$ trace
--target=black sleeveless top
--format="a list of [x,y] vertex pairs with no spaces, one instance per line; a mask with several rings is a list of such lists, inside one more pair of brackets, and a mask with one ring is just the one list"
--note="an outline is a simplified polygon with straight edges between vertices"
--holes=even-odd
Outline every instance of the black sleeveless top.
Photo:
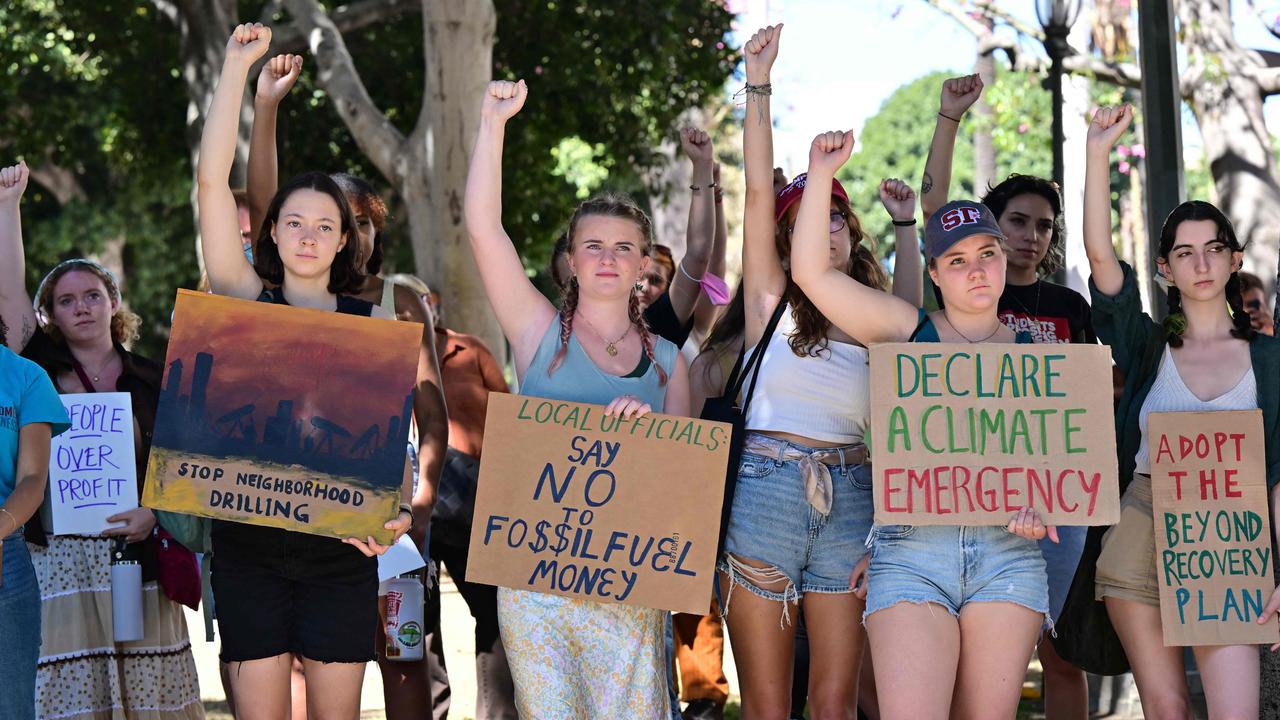
[[[342,295],[336,295],[337,302],[335,311],[339,313],[370,317],[374,307],[373,303],[352,296]],[[280,288],[264,288],[258,297],[256,301],[284,305],[290,305]]]

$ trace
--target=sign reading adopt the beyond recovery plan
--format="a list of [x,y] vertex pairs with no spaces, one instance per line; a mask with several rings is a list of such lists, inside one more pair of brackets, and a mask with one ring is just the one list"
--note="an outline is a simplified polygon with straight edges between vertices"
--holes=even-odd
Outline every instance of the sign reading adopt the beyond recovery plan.
[[1109,525],[1119,520],[1119,504],[1110,358],[1106,347],[1085,345],[893,343],[870,347],[875,520],[877,524],[1002,525],[1026,505],[1036,509],[1047,525]]
[[489,401],[466,580],[610,603],[622,603],[703,615],[709,610],[730,435],[729,424],[654,413],[631,421],[607,416],[599,406],[492,392]]
[[1162,636],[1166,646],[1214,645],[1275,643],[1280,637],[1280,627],[1274,613],[1264,626],[1256,623],[1276,587],[1273,573],[1272,538],[1267,491],[1263,424],[1261,410],[1248,411],[1151,413],[1147,421],[1150,444],[1153,517],[1156,546],[1155,566],[1160,589]]

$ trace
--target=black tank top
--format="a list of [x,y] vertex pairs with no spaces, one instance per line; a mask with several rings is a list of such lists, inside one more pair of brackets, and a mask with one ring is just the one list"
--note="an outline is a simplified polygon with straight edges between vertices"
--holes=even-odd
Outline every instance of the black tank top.
[[[336,312],[346,314],[368,317],[372,315],[373,303],[352,296],[342,295],[337,295]],[[264,288],[256,301],[284,305],[289,305],[281,289],[277,288],[272,289]]]

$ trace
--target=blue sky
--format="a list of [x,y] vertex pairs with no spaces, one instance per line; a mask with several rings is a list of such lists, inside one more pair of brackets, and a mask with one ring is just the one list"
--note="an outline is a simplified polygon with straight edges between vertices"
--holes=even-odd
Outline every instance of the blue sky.
[[[730,7],[739,14],[735,44],[740,47],[754,30],[766,24],[785,22],[780,55],[771,78],[774,88],[774,112],[778,127],[775,137],[776,161],[792,173],[804,163],[810,139],[820,131],[853,128],[857,134],[866,120],[897,87],[933,71],[969,72],[975,52],[975,39],[956,22],[921,0],[731,0]],[[1245,2],[1236,2],[1235,6],[1237,38],[1248,47],[1280,51],[1280,44],[1249,11]],[[1031,25],[1037,25],[1032,0],[1004,0],[1003,4]],[[1184,143],[1191,154],[1199,147],[1198,134],[1188,112],[1184,121]],[[1268,125],[1280,129],[1280,102],[1273,98],[1266,105]],[[1027,52],[1044,53],[1038,41],[1026,45]]]

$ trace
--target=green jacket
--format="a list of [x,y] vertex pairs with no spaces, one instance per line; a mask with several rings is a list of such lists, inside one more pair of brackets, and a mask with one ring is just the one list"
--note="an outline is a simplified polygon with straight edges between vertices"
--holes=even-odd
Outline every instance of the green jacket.
[[[1132,479],[1141,440],[1139,413],[1158,372],[1169,334],[1143,311],[1133,268],[1121,262],[1124,278],[1120,292],[1111,297],[1100,292],[1090,279],[1092,319],[1098,338],[1110,347],[1114,361],[1125,374],[1125,389],[1116,409],[1115,424],[1121,494]],[[1062,612],[1056,624],[1055,648],[1061,657],[1087,671],[1102,675],[1116,675],[1129,671],[1129,663],[1102,602],[1095,600],[1096,563],[1100,554],[1102,538],[1108,527],[1090,527],[1081,559]],[[1268,488],[1273,488],[1280,479],[1280,436],[1276,422],[1280,422],[1280,339],[1258,334],[1250,343],[1251,360],[1257,385],[1258,405],[1263,414]]]

